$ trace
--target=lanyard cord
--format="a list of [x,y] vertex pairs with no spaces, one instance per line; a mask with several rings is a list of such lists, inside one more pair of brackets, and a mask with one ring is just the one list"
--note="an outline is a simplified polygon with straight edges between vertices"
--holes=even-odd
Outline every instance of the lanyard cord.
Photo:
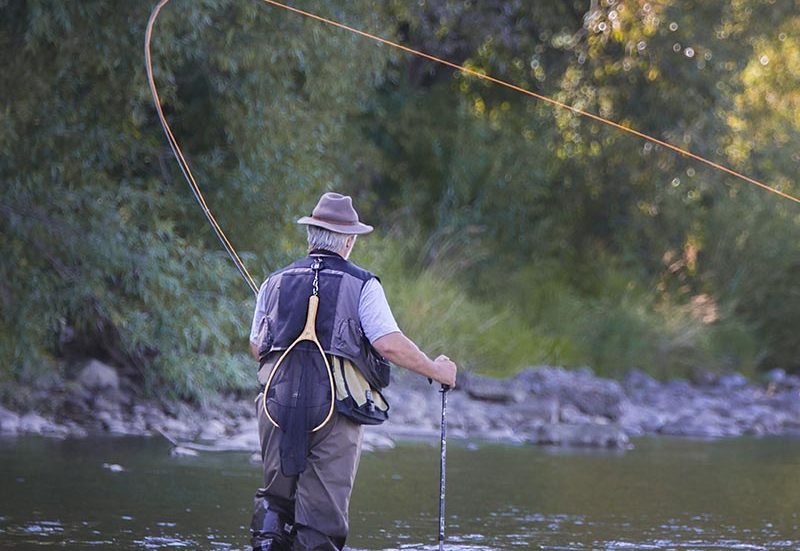
[[[574,107],[562,102],[483,73],[392,41],[327,18],[272,0],[260,0],[268,4],[356,34],[409,53],[449,67],[456,70],[510,89],[571,112],[633,135],[705,164],[736,178],[799,204],[800,198],[794,196],[690,151],[632,128],[587,111]],[[152,11],[147,24],[145,38],[145,58],[147,77],[159,120],[168,140],[170,147],[191,190],[212,228],[242,277],[255,295],[259,292],[257,285],[210,210],[178,143],[164,115],[153,75],[151,52],[151,41],[153,28],[160,11],[170,0],[160,0]]]

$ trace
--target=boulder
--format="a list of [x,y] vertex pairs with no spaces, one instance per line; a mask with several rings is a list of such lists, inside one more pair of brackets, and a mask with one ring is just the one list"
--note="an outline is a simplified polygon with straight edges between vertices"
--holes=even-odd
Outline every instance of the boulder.
[[660,434],[701,438],[717,438],[743,435],[744,430],[732,419],[723,417],[718,413],[708,410],[696,412],[689,412],[666,424],[660,430]]
[[558,418],[562,423],[571,424],[575,424],[592,423],[594,418],[584,413],[573,404],[567,403],[560,408]]
[[396,446],[394,440],[389,436],[383,432],[368,429],[363,432],[362,447],[362,451],[369,452],[379,450],[392,449]]
[[51,432],[49,428],[51,424],[47,419],[33,412],[29,412],[20,417],[18,427],[20,432],[35,434],[41,434]]
[[560,413],[560,400],[554,396],[537,396],[531,395],[523,402],[510,406],[509,411],[516,413],[522,419],[528,422],[538,421],[538,424],[545,423],[555,423],[559,421]]
[[780,368],[775,368],[770,370],[765,374],[764,379],[768,384],[779,384],[783,382],[786,378],[787,374],[785,370]]
[[604,379],[595,379],[590,382],[580,386],[571,393],[567,394],[569,400],[583,412],[589,415],[606,417],[613,420],[618,419],[622,412],[625,396],[621,385],[615,381]]
[[638,369],[631,369],[624,375],[623,384],[626,390],[631,391],[650,391],[660,389],[661,383],[648,374]]
[[199,455],[197,451],[192,449],[180,446],[176,446],[170,449],[170,455],[173,457],[195,457]]
[[494,379],[473,374],[470,374],[464,381],[464,387],[468,395],[473,399],[492,402],[505,403],[518,403],[523,401],[527,397],[527,392],[522,388],[516,385],[513,380],[504,380]]
[[733,373],[727,373],[721,376],[717,382],[718,386],[719,386],[726,390],[742,389],[749,385],[748,379],[740,373],[735,372]]
[[627,403],[624,407],[618,422],[629,436],[640,436],[644,434],[657,432],[667,421],[666,416],[651,407]]
[[99,391],[109,389],[119,389],[119,377],[115,369],[97,360],[91,360],[79,373],[77,377],[78,382],[87,389],[95,391]]
[[621,413],[625,398],[625,394],[621,385],[613,380],[595,377],[589,369],[573,370],[568,370],[556,367],[544,366],[523,370],[513,380],[516,387],[539,396],[547,396],[559,398],[562,404],[572,404],[585,414],[591,416],[601,416],[614,420],[618,418]]
[[249,451],[260,450],[260,442],[258,432],[248,430],[243,432],[238,433],[218,441],[217,445],[227,450],[234,450]]
[[11,411],[0,406],[0,434],[13,435],[19,431],[20,419],[19,415]]
[[626,449],[631,447],[630,441],[624,430],[616,425],[599,425],[587,423],[573,425],[563,424],[545,424],[541,426],[528,437],[527,441],[534,444],[545,445]]
[[201,431],[199,435],[199,439],[209,441],[217,440],[221,438],[225,435],[227,430],[225,425],[220,420],[212,419],[202,424]]
[[695,367],[691,372],[689,378],[692,384],[702,387],[708,387],[717,385],[721,377],[717,371],[701,367]]

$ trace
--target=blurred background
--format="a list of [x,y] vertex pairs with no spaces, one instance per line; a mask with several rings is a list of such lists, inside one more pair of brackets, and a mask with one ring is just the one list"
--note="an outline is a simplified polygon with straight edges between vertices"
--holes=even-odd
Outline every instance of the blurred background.
[[[698,368],[755,375],[771,368],[800,371],[800,209],[798,205],[646,142],[522,95],[256,1],[173,0],[158,19],[153,41],[154,69],[166,115],[219,222],[257,280],[304,252],[306,236],[294,220],[310,212],[323,190],[352,194],[359,214],[378,231],[358,242],[353,260],[381,276],[401,327],[430,354],[447,353],[469,371],[506,377],[531,364],[586,366],[613,378],[634,367],[660,378],[680,377]],[[87,357],[109,362],[150,393],[201,402],[219,390],[253,389],[254,373],[246,349],[253,300],[187,190],[157,120],[143,70],[143,38],[151,2],[0,0],[0,104],[0,378],[6,403],[23,400],[27,385],[64,378]],[[610,118],[732,167],[793,195],[800,194],[800,5],[797,1],[749,0],[685,3],[671,0],[530,2],[520,0],[341,2],[299,0],[296,5]]]

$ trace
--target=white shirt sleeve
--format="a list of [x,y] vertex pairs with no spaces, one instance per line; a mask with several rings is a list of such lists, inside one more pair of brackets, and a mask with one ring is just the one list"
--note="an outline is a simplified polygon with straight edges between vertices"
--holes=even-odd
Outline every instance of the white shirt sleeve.
[[252,321],[250,335],[249,339],[252,344],[257,344],[257,339],[262,320],[266,315],[266,293],[267,281],[265,281],[260,288],[257,296],[253,319]]
[[401,331],[391,311],[382,286],[376,278],[372,278],[365,283],[360,296],[358,312],[361,324],[367,338],[372,344],[381,337],[391,333]]

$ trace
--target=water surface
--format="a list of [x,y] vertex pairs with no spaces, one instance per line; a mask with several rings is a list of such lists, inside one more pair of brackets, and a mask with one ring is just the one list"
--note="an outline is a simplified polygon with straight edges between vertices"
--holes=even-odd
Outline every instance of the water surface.
[[[745,550],[800,549],[800,441],[787,439],[742,439],[713,442],[661,438],[638,440],[634,450],[626,452],[563,450],[453,442],[448,447],[448,549],[604,549]],[[165,441],[141,438],[95,438],[63,441],[26,437],[0,440],[0,549],[29,549],[51,544],[68,548],[163,549],[245,549],[252,494],[260,481],[259,468],[248,463],[247,453],[205,454],[195,458],[171,458]],[[404,443],[393,450],[364,454],[352,502],[350,546],[356,549],[435,549],[438,520],[438,447],[425,443]]]

